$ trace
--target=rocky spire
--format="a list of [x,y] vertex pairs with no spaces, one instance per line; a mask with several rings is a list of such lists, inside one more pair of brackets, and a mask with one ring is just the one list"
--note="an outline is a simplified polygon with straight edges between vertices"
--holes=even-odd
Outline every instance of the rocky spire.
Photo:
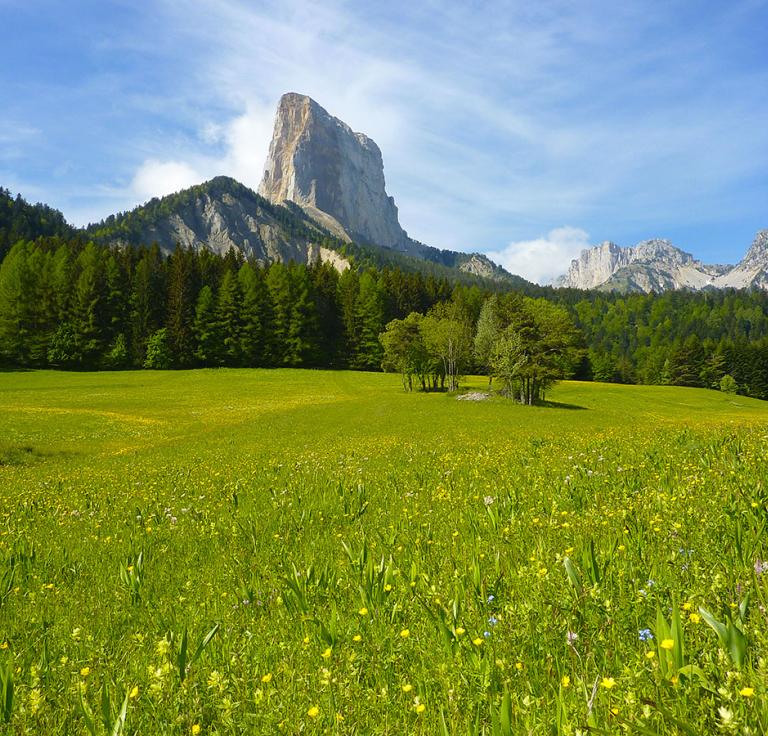
[[308,96],[288,92],[279,102],[271,144],[259,193],[274,203],[294,202],[331,231],[348,239],[405,251],[411,250],[412,243],[400,225],[394,200],[386,194],[381,151],[373,140],[361,133],[354,133],[347,124],[334,117]]

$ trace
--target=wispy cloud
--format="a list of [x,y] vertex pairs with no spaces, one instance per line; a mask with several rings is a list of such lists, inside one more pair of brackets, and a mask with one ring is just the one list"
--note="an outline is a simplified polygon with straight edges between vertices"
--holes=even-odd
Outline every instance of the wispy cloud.
[[589,236],[584,230],[567,226],[554,229],[545,236],[530,240],[513,242],[501,250],[487,253],[491,258],[511,272],[518,274],[538,284],[549,284],[565,271],[571,260],[578,257],[582,250],[590,247]]

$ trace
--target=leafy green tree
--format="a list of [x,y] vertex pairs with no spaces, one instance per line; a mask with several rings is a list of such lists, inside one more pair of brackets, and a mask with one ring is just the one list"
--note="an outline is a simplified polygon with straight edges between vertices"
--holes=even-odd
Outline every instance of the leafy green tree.
[[64,369],[73,369],[79,367],[83,362],[83,353],[78,333],[68,321],[59,326],[53,335],[49,345],[47,356],[48,361],[52,366]]
[[107,369],[116,370],[127,368],[130,362],[130,358],[126,339],[124,334],[120,333],[114,339],[104,357],[103,364]]
[[487,298],[480,309],[474,340],[474,355],[477,362],[488,374],[490,387],[492,382],[493,374],[491,363],[495,345],[502,331],[501,320],[499,312],[498,296],[494,294]]
[[146,357],[144,363],[144,368],[158,370],[163,370],[172,368],[173,358],[168,341],[167,332],[166,328],[162,328],[152,334],[147,344]]
[[422,330],[423,315],[413,312],[404,319],[396,319],[389,322],[380,337],[384,352],[382,364],[383,369],[400,372],[404,390],[413,391],[413,377],[417,377],[421,384],[422,390],[426,390],[427,386],[426,382],[430,363],[430,358],[425,345]]
[[739,388],[738,385],[733,377],[727,374],[724,374],[719,383],[720,391],[731,394],[736,394]]
[[450,392],[458,390],[460,377],[471,359],[473,347],[473,338],[470,320],[459,305],[454,303],[442,303],[435,306],[421,322],[421,329],[426,350],[441,362],[448,383],[447,387]]
[[507,324],[503,333],[503,340],[494,352],[493,363],[508,393],[516,392],[521,403],[529,405],[543,399],[546,391],[557,380],[568,377],[581,354],[579,335],[567,311],[563,308],[543,299],[513,298],[507,303],[506,318]]

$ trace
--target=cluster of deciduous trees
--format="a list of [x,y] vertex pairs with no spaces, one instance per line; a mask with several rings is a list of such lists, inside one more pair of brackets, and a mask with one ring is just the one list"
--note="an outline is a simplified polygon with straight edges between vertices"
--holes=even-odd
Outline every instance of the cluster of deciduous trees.
[[424,316],[415,312],[389,323],[381,336],[384,353],[384,368],[401,372],[404,389],[412,390],[415,382],[424,390],[446,387],[450,390],[458,389],[460,375],[467,370],[481,368],[501,382],[501,392],[528,405],[542,399],[546,390],[556,381],[572,374],[582,355],[581,338],[567,310],[544,299],[534,299],[511,293],[504,295],[490,295],[484,302],[476,321],[456,302],[439,304]]

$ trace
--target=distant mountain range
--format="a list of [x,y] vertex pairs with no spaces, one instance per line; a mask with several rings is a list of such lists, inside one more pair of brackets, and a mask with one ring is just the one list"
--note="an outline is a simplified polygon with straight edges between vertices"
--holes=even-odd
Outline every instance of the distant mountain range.
[[[531,283],[506,271],[481,253],[464,253],[431,247],[410,238],[400,224],[394,199],[386,194],[382,153],[374,141],[331,115],[310,97],[289,92],[280,99],[264,174],[258,193],[225,175],[108,218],[85,229],[86,236],[106,245],[135,246],[156,243],[167,253],[178,245],[224,253],[231,248],[256,261],[330,262],[341,271],[353,262],[420,271],[463,281],[478,279],[526,289],[535,288]],[[760,231],[743,260],[735,266],[704,264],[666,240],[646,240],[631,248],[608,242],[583,251],[554,286],[587,289],[646,292],[674,289],[743,288],[768,288],[768,230]],[[32,206],[0,189],[0,257],[16,237],[30,237],[36,222],[41,234],[77,232],[68,226],[59,212],[41,205]]]
[[768,229],[758,232],[745,257],[736,265],[705,265],[667,240],[658,239],[643,241],[633,247],[622,247],[607,241],[595,247],[583,250],[579,258],[572,261],[568,272],[555,282],[555,286],[633,292],[657,292],[673,289],[689,289],[694,290],[728,288],[757,288],[768,289]]

